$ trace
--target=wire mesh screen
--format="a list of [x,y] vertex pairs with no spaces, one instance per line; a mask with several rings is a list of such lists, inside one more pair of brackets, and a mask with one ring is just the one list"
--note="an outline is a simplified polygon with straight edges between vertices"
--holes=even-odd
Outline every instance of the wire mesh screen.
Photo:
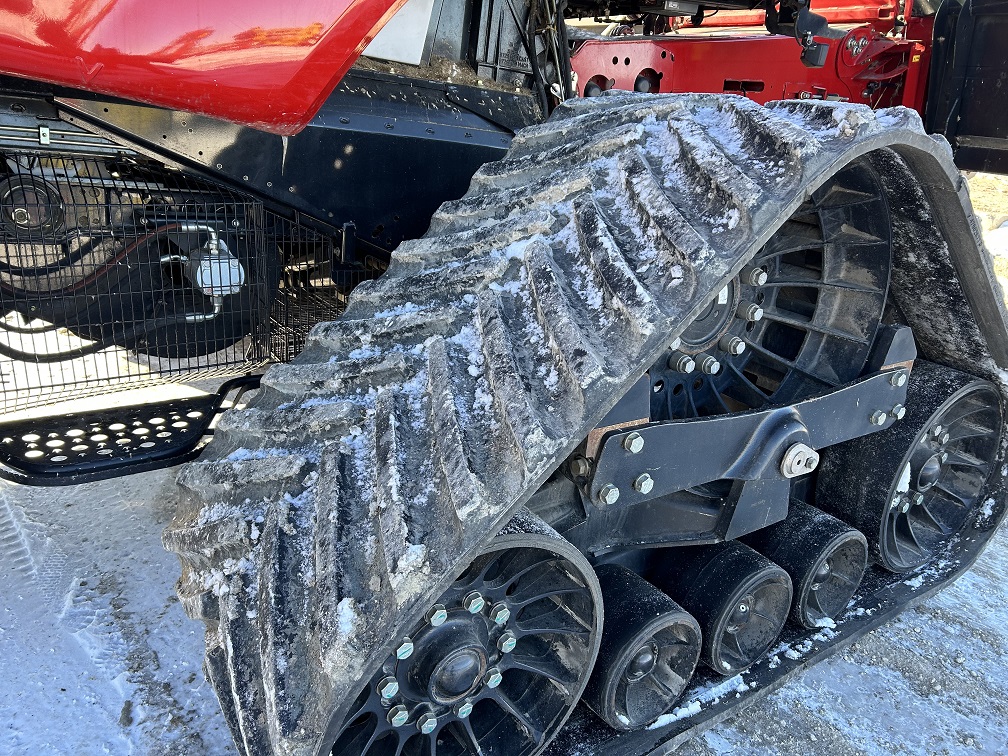
[[320,319],[331,319],[341,312],[346,293],[363,275],[332,272],[332,237],[278,216],[250,198],[165,168],[122,156],[94,157],[5,152],[0,167],[0,371],[5,413],[58,401],[160,382],[227,376],[256,370],[270,361],[290,359],[300,350],[309,327]]

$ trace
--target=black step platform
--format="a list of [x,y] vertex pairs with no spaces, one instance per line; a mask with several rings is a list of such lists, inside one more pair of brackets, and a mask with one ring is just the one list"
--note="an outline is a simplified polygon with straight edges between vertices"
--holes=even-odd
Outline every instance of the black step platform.
[[0,424],[0,478],[28,485],[48,486],[77,484],[180,464],[196,457],[212,433],[212,426],[225,401],[235,401],[243,392],[259,387],[259,375],[234,378],[221,385],[217,392],[183,399],[36,418]]

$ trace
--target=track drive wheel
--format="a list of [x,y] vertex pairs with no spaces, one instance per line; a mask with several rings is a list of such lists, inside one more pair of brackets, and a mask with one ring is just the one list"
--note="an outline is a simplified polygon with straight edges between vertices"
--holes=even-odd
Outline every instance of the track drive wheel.
[[497,754],[501,756],[523,756],[539,753],[561,728],[581,696],[600,646],[602,618],[602,596],[593,569],[575,548],[553,532],[522,532],[512,522],[410,629],[358,696],[337,730],[331,756],[460,756],[464,754]]
[[607,619],[598,661],[585,694],[587,704],[613,728],[623,730],[639,729],[651,723],[668,710],[678,700],[696,668],[701,650],[701,632],[697,621],[670,598],[632,571],[617,565],[602,565],[596,569],[605,599]]
[[883,431],[825,450],[817,484],[817,502],[866,533],[874,560],[893,572],[905,572],[928,562],[959,530],[975,510],[997,454],[1003,419],[1000,395],[992,384],[951,368],[918,360],[909,379],[906,417]]
[[792,586],[788,573],[754,550],[736,541],[684,549],[682,554],[670,557],[656,571],[656,582],[698,620],[703,636],[702,660],[718,673],[728,676],[746,670],[770,647],[784,626],[791,606]]

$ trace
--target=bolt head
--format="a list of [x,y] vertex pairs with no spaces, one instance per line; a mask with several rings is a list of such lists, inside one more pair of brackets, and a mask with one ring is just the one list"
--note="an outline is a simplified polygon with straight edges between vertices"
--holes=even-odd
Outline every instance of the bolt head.
[[949,455],[947,452],[942,452],[940,456],[940,460],[942,464],[944,464],[948,461]]
[[669,348],[673,351],[678,350],[681,346],[682,343],[681,338],[674,339]]
[[422,734],[427,735],[431,734],[437,727],[437,717],[428,712],[419,716],[416,722],[416,727]]
[[918,506],[922,504],[924,500],[924,495],[918,491],[914,491],[910,496],[910,501],[914,506]]
[[748,270],[743,277],[744,282],[750,285],[759,287],[765,285],[768,279],[767,272],[760,268],[753,268]]
[[750,302],[741,302],[736,313],[738,317],[748,322],[758,322],[764,317],[764,309],[757,304]]
[[702,355],[699,363],[702,372],[709,375],[715,375],[720,371],[721,367],[720,362],[715,357],[708,355]]
[[890,413],[896,420],[901,420],[905,417],[906,413],[906,409],[904,405],[900,404],[895,404]]
[[653,478],[647,473],[644,473],[635,479],[634,484],[634,489],[643,494],[648,494],[653,490],[654,484]]
[[905,371],[898,371],[900,372],[893,373],[890,377],[890,382],[892,386],[898,387],[902,387],[906,385],[907,380],[907,376]]
[[598,497],[601,503],[605,505],[613,505],[618,501],[620,494],[618,487],[613,484],[609,483],[601,487],[598,494]]
[[644,438],[637,432],[632,432],[623,439],[623,445],[626,450],[633,454],[638,454],[644,449]]
[[509,608],[504,603],[498,603],[490,610],[490,619],[497,624],[502,625],[506,623],[510,619],[511,613]]
[[746,344],[742,339],[736,336],[726,335],[719,340],[719,347],[724,351],[731,355],[736,356],[740,355],[746,350]]
[[414,649],[414,645],[410,638],[405,638],[401,644],[397,648],[395,652],[396,658],[400,660],[404,660],[408,658],[413,654]]
[[502,674],[498,668],[495,667],[488,670],[484,676],[483,681],[486,686],[492,689],[498,687],[501,683],[503,678]]
[[405,706],[401,705],[396,705],[390,709],[387,715],[388,722],[395,727],[402,727],[409,721],[409,713]]
[[377,684],[377,691],[381,697],[387,700],[393,699],[397,694],[399,690],[399,685],[397,681],[394,677],[385,677]]
[[889,417],[886,412],[879,410],[875,410],[870,417],[870,421],[873,425],[880,426],[884,425]]
[[572,476],[576,478],[584,477],[588,477],[591,471],[591,467],[589,462],[585,457],[577,456],[570,461],[569,468]]
[[448,614],[445,606],[441,604],[436,604],[429,609],[427,615],[427,619],[430,625],[436,627],[441,625],[448,619]]
[[464,701],[456,706],[454,712],[457,717],[461,719],[465,719],[469,717],[473,709],[473,705],[468,701]]
[[481,612],[485,605],[485,601],[479,592],[474,591],[466,595],[463,601],[463,606],[469,613],[474,614]]
[[668,363],[669,368],[678,372],[686,374],[692,373],[696,367],[696,363],[690,356],[683,354],[677,354],[669,358]]
[[943,431],[937,439],[939,444],[943,445],[947,444],[950,440],[950,435],[947,431]]
[[516,646],[517,640],[513,632],[507,631],[499,638],[496,645],[497,645],[498,650],[505,654],[512,652]]

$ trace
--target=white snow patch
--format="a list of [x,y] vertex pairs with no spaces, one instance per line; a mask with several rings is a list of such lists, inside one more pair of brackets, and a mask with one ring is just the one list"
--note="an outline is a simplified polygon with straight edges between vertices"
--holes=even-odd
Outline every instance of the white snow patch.
[[921,588],[924,582],[924,575],[921,574],[916,576],[913,578],[903,581],[904,584],[910,587],[915,590]]
[[411,302],[407,302],[393,308],[375,313],[375,318],[389,318],[416,313],[421,311],[421,306]]
[[353,635],[359,620],[354,601],[351,597],[345,597],[337,605],[337,631],[339,635],[345,638]]

